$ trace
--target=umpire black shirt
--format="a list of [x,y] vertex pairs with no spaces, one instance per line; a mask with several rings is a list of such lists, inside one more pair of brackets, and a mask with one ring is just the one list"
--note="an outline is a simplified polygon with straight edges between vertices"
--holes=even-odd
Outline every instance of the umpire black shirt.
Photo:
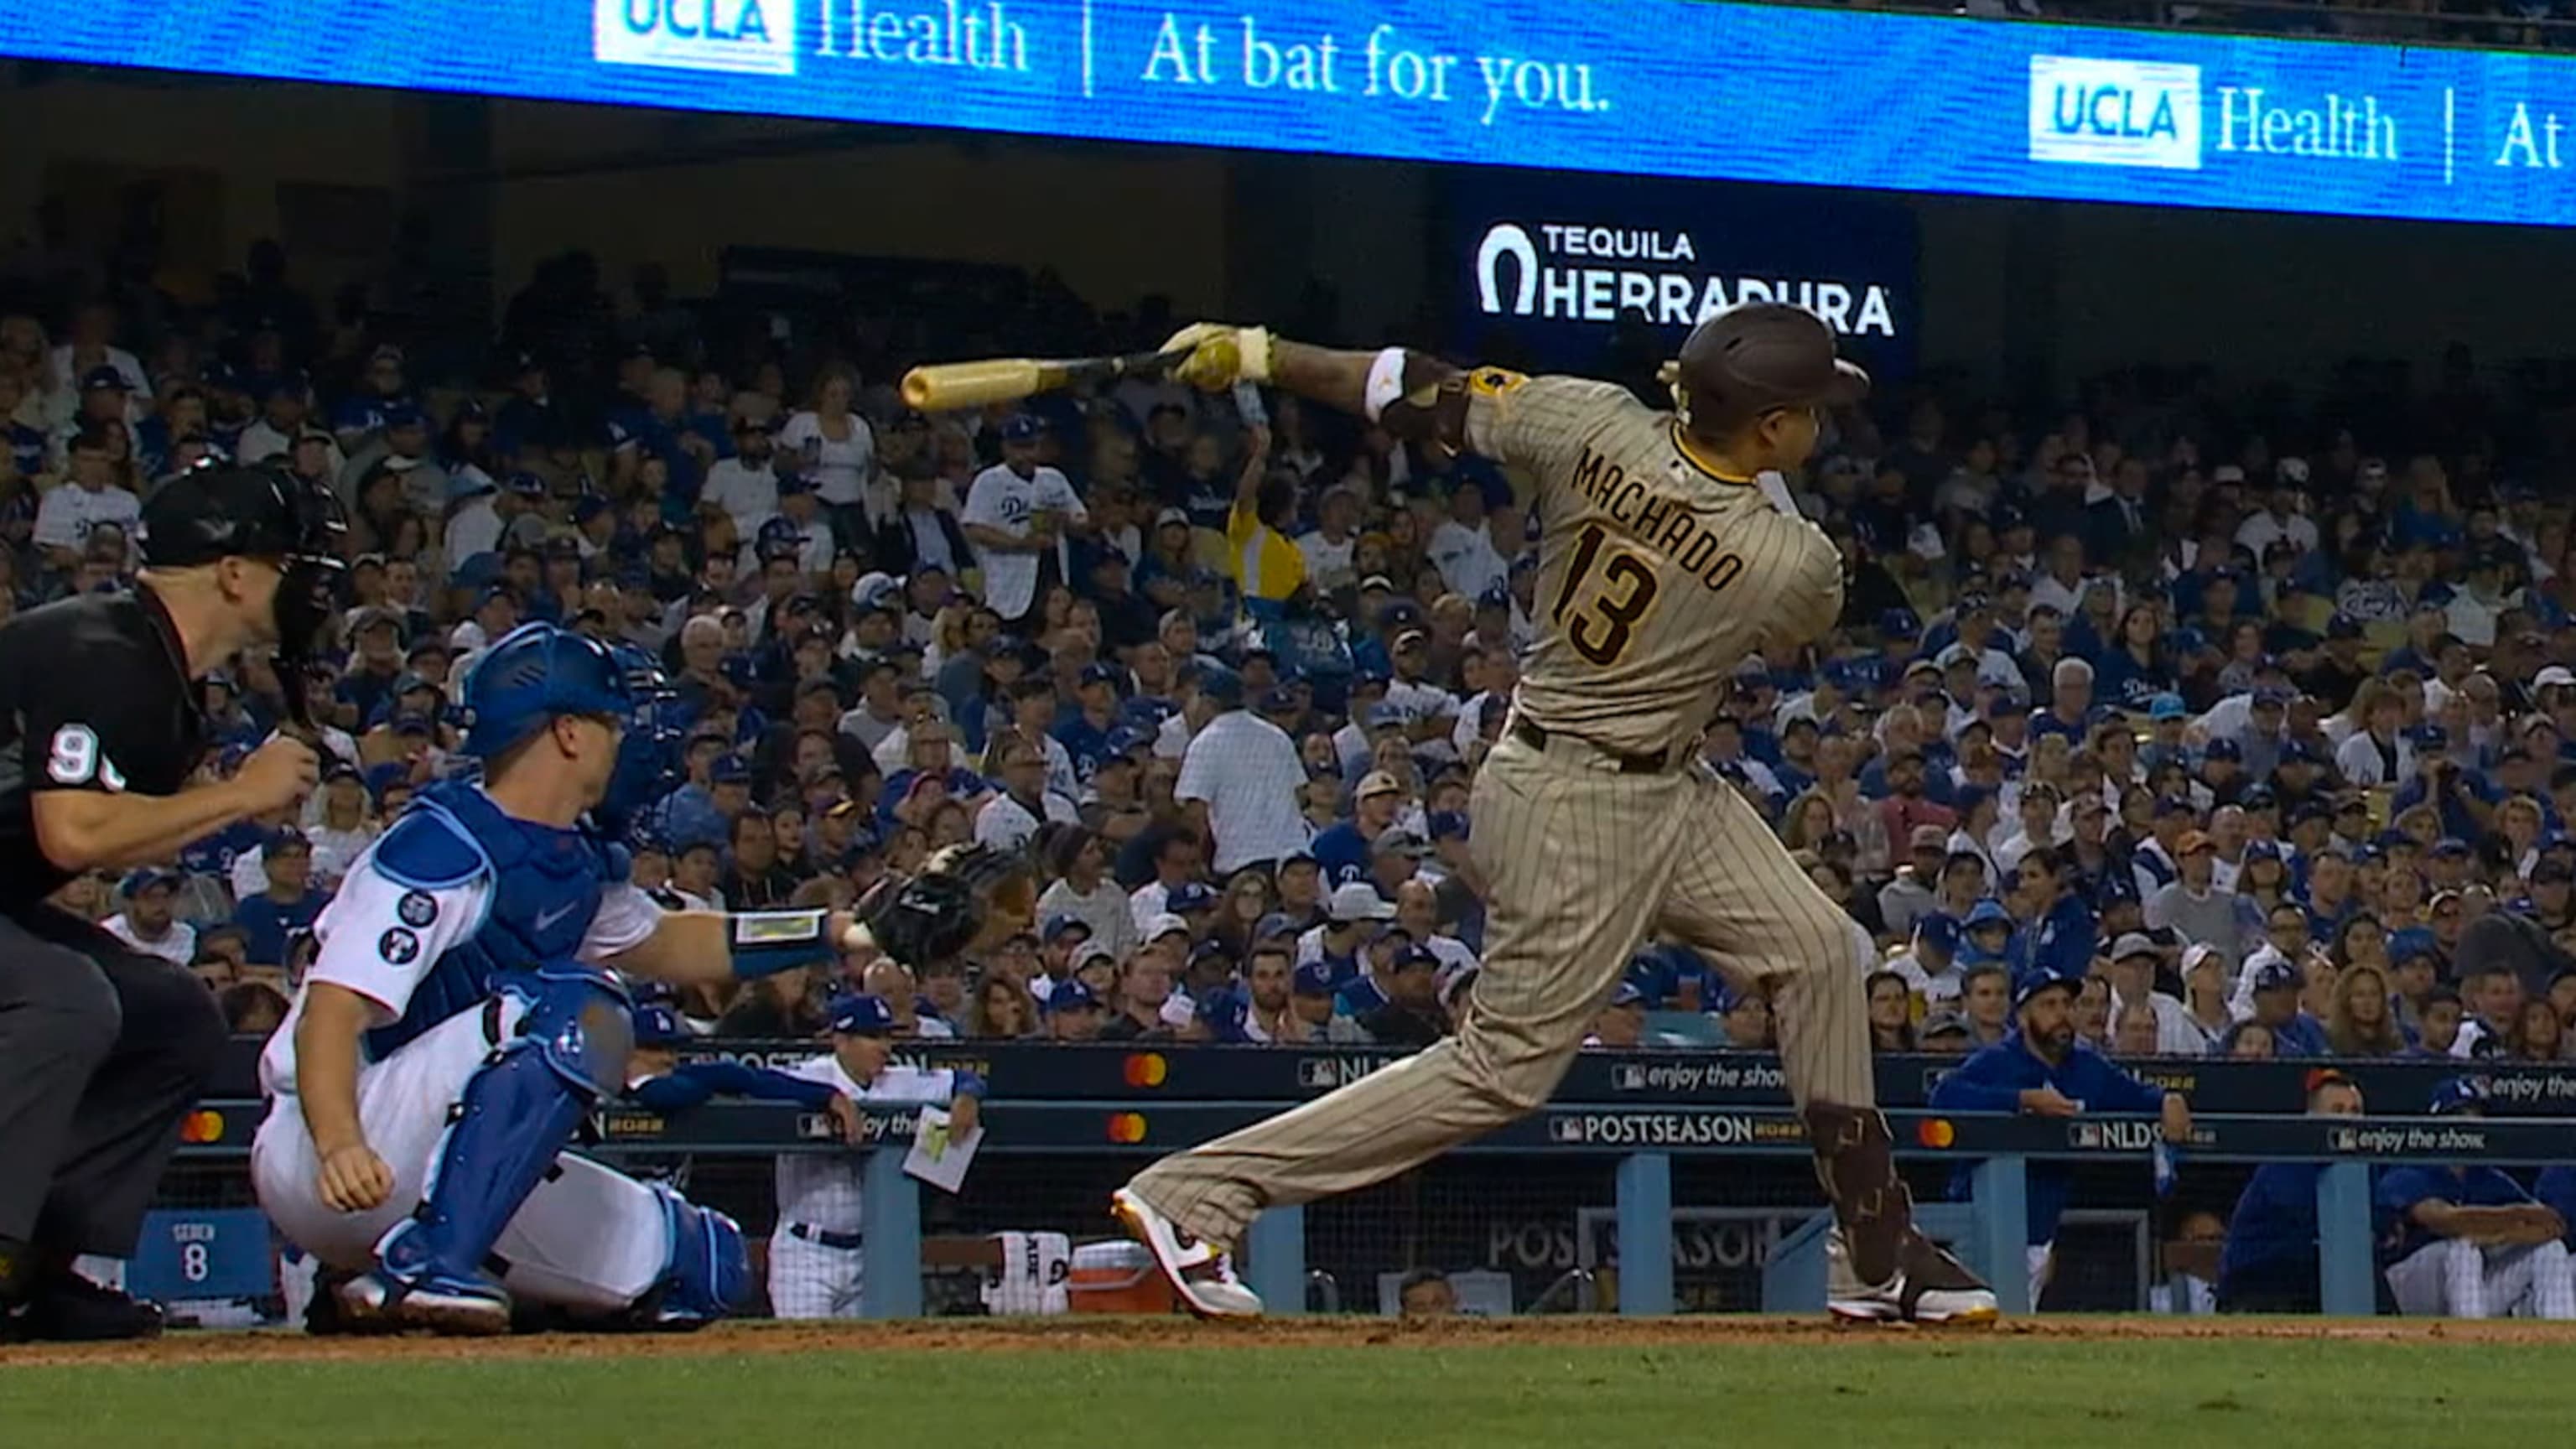
[[18,615],[0,627],[0,913],[13,915],[55,891],[74,875],[46,858],[35,835],[31,798],[40,790],[84,790],[164,796],[179,794],[204,755],[206,733],[175,626],[156,595],[144,587],[132,593],[79,595]]

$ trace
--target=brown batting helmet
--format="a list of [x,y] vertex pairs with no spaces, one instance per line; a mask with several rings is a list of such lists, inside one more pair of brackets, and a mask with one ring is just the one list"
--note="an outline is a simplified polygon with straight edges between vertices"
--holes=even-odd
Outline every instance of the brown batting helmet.
[[1700,322],[1687,337],[1676,360],[1663,371],[1679,414],[1703,433],[1721,432],[1777,409],[1849,405],[1867,397],[1871,379],[1858,365],[1837,356],[1834,330],[1817,314],[1786,302],[1753,302],[1726,309]]

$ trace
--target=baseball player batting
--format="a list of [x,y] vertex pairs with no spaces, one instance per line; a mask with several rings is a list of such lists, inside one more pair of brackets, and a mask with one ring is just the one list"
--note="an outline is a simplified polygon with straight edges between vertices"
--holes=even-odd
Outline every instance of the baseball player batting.
[[1836,1316],[1867,1321],[1989,1322],[1998,1311],[1990,1289],[1917,1231],[1874,1095],[1861,964],[1852,921],[1807,879],[1750,804],[1696,760],[1695,741],[1744,658],[1794,652],[1837,620],[1844,590],[1839,552],[1763,475],[1796,471],[1816,447],[1821,409],[1865,396],[1867,374],[1836,355],[1833,333],[1817,316],[1784,304],[1752,304],[1703,320],[1668,371],[1675,410],[1652,410],[1612,383],[1479,368],[1465,373],[1417,352],[1334,352],[1219,323],[1186,327],[1164,349],[1188,351],[1174,374],[1205,390],[1256,381],[1370,418],[1397,436],[1453,454],[1471,451],[1534,476],[1542,531],[1538,631],[1504,733],[1474,784],[1472,852],[1489,882],[1487,952],[1471,1008],[1454,1038],[1295,1111],[1155,1164],[1114,1195],[1116,1214],[1151,1250],[1189,1307],[1203,1316],[1251,1316],[1262,1306],[1235,1276],[1227,1250],[1265,1206],[1297,1204],[1382,1181],[1537,1108],[1551,1096],[1600,1007],[1650,928],[1700,946],[1739,989],[1767,982],[1777,1003],[1785,1071],[1814,1146],[1819,1179],[1836,1215],[1827,1297]]

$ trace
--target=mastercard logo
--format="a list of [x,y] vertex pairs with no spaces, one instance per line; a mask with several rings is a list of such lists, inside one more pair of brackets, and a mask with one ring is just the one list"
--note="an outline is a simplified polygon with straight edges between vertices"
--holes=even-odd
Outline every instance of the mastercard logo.
[[1168,1079],[1169,1065],[1165,1057],[1155,1052],[1129,1055],[1125,1060],[1123,1072],[1126,1085],[1132,1088],[1148,1088],[1159,1087]]
[[1147,1119],[1140,1113],[1119,1113],[1111,1115],[1107,1124],[1107,1139],[1114,1144],[1136,1144],[1144,1141],[1147,1133]]
[[1934,1149],[1946,1149],[1954,1145],[1956,1138],[1955,1126],[1945,1119],[1925,1119],[1917,1123],[1916,1134],[1920,1145]]
[[225,1127],[224,1118],[220,1113],[208,1110],[202,1110],[190,1114],[183,1120],[181,1136],[183,1143],[200,1145],[219,1142],[223,1138]]

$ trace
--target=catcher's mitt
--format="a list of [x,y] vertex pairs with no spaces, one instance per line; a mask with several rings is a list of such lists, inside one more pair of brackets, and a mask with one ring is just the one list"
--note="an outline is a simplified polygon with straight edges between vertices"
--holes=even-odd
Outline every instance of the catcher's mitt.
[[880,952],[912,970],[958,956],[984,942],[985,936],[1023,927],[1033,908],[1033,881],[1026,861],[1021,856],[976,843],[945,848],[932,856],[921,873],[907,880],[883,880],[858,904],[857,913]]

